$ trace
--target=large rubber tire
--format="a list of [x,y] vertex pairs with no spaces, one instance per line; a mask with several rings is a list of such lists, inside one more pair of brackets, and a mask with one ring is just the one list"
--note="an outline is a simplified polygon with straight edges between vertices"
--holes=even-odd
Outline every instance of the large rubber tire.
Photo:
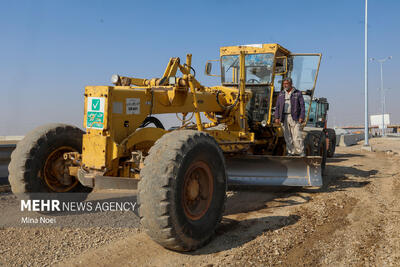
[[[224,156],[219,146],[211,136],[202,132],[191,130],[179,130],[166,134],[158,140],[150,150],[140,174],[141,178],[138,186],[139,192],[139,211],[141,223],[148,235],[159,244],[169,249],[180,251],[192,251],[208,243],[212,237],[224,211],[227,183]],[[193,179],[192,174],[196,171],[206,170],[208,168],[210,174],[207,186],[200,185],[203,178],[199,179],[199,198],[206,192],[208,204],[200,206],[202,213],[195,216],[185,203],[186,203],[188,189],[186,181]],[[205,203],[202,198],[199,203]]]
[[319,141],[318,136],[319,132],[317,133],[314,131],[307,131],[304,139],[304,148],[306,156],[318,156],[319,154],[318,150],[316,150],[316,148],[318,145]]
[[333,157],[335,152],[336,144],[336,133],[334,129],[328,128],[327,130],[326,128],[326,133],[329,140],[329,144],[327,150],[327,157]]
[[321,167],[321,171],[322,175],[325,175],[326,173],[326,165],[327,153],[326,140],[326,136],[324,132],[321,132],[319,139],[319,145],[318,150],[319,148],[319,154],[322,158]]
[[326,160],[327,156],[326,141],[326,137],[325,132],[321,131],[308,131],[304,140],[305,152],[307,156],[320,156],[322,157],[321,168],[321,172],[323,176],[325,174]]
[[[12,192],[15,194],[46,193],[50,193],[57,192],[50,187],[43,177],[45,164],[54,152],[58,150],[60,154],[70,149],[81,153],[82,147],[82,139],[83,131],[76,127],[64,124],[48,124],[39,127],[28,133],[17,145],[11,156],[11,160],[9,166],[9,180]],[[78,180],[72,180],[71,185],[64,187],[60,185],[66,192],[88,192],[90,189],[81,185]]]

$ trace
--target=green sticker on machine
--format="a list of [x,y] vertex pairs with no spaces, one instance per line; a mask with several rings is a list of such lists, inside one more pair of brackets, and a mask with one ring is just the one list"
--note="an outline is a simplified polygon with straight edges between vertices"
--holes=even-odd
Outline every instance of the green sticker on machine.
[[100,112],[88,112],[87,115],[87,128],[90,128],[103,129],[104,119],[104,113]]
[[92,106],[92,110],[100,110],[100,99],[93,99],[92,101],[92,105],[90,106]]
[[99,129],[103,129],[104,127],[104,113],[105,99],[101,97],[88,97],[87,104],[87,113],[86,124],[86,128]]

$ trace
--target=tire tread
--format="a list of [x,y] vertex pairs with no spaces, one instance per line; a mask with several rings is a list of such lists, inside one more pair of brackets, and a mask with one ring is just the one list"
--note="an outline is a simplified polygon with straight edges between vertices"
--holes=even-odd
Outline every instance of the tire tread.
[[[141,178],[138,186],[139,190],[139,213],[142,225],[149,236],[161,245],[172,250],[185,251],[190,251],[202,246],[211,239],[212,234],[200,243],[192,244],[188,244],[181,239],[176,229],[174,229],[169,211],[172,207],[173,203],[169,203],[169,197],[173,194],[172,190],[175,182],[174,178],[178,176],[178,169],[188,151],[192,146],[200,141],[207,142],[218,148],[218,152],[221,159],[224,160],[223,153],[215,139],[205,133],[193,130],[179,130],[167,134],[156,141],[149,151],[149,155],[145,159],[143,167],[140,174]],[[157,190],[154,187],[154,177],[157,177],[158,188],[163,190]],[[225,204],[223,204],[222,211],[217,219],[217,224],[220,222]],[[223,167],[225,168],[225,162]]]

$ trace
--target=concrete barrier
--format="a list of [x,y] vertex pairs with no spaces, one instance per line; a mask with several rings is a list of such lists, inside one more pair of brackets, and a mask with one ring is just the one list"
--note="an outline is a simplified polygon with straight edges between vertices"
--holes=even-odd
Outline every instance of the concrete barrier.
[[349,146],[357,144],[359,141],[364,140],[364,134],[360,133],[362,134],[345,134],[337,135],[336,144],[338,146]]
[[358,140],[358,136],[353,134],[347,134],[345,135],[341,135],[339,141],[339,146],[349,146],[357,144]]

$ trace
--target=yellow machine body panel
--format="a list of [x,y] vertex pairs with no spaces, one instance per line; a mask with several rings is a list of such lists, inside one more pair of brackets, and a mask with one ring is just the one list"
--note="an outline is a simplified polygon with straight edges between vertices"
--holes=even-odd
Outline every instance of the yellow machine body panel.
[[[193,93],[169,86],[150,88],[119,86],[87,86],[85,90],[85,102],[84,127],[88,130],[84,136],[82,158],[85,167],[95,170],[111,171],[116,166],[113,161],[122,157],[128,157],[130,152],[136,149],[147,150],[164,134],[168,131],[157,128],[138,128],[147,116],[154,114],[204,112],[210,111],[217,112],[223,112],[216,100],[216,88],[209,88],[204,91],[195,92],[198,108],[194,109],[193,100]],[[245,139],[250,142],[255,140],[251,133],[242,135],[237,131],[210,130],[210,134],[221,142],[231,142],[225,146],[227,150],[242,150],[247,147],[241,144],[234,145],[230,144]],[[232,96],[220,100],[223,104],[232,102]],[[233,122],[231,129],[239,129]],[[226,88],[228,92],[234,90]]]

